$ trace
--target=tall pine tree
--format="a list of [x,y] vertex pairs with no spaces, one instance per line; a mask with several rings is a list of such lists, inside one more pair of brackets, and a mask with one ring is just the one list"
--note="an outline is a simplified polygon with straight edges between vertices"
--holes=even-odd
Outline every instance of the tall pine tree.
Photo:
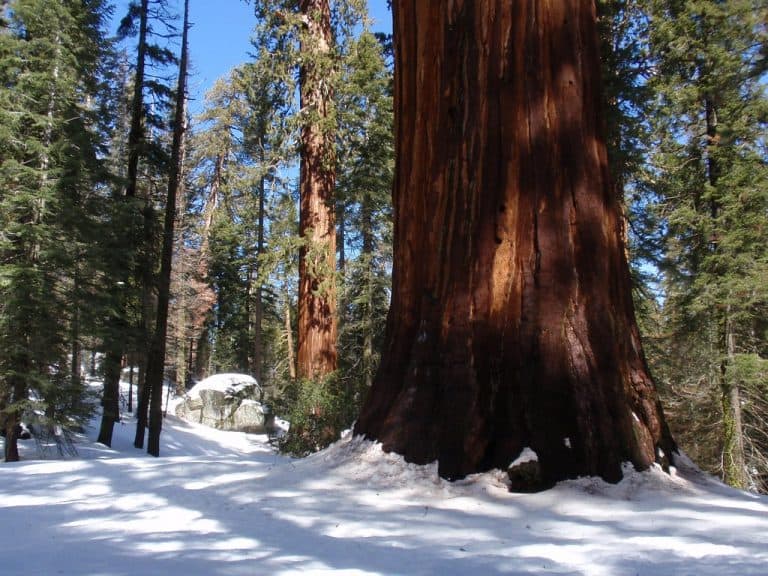
[[149,422],[148,453],[155,456],[160,455],[160,437],[162,426],[162,394],[165,371],[165,362],[167,345],[171,274],[177,199],[180,195],[183,181],[183,166],[185,147],[188,53],[189,9],[189,0],[184,0],[183,28],[177,85],[175,97],[173,131],[165,210],[163,237],[158,287],[158,300],[155,327],[150,346],[147,364],[146,379],[143,394],[149,398]]
[[768,447],[764,417],[766,412],[765,363],[768,351],[765,317],[768,312],[768,228],[764,225],[768,206],[768,167],[765,148],[768,103],[764,87],[767,5],[761,0],[654,0],[650,2],[650,41],[656,72],[650,84],[657,94],[652,115],[656,139],[651,161],[653,191],[659,197],[654,210],[662,223],[665,347],[658,369],[673,390],[676,431],[683,445],[704,467],[720,471],[727,482],[738,487],[766,490],[768,473]]
[[382,45],[372,33],[366,31],[349,43],[343,60],[336,98],[339,112],[337,214],[342,282],[340,348],[340,366],[350,414],[345,425],[349,425],[356,415],[362,400],[372,383],[389,303],[392,222],[391,205],[391,191],[394,169],[392,74],[386,63]]
[[0,146],[0,216],[3,233],[0,238],[0,422],[6,431],[5,460],[18,460],[16,426],[25,411],[31,414],[32,397],[43,403],[34,407],[53,420],[64,417],[82,391],[78,374],[79,319],[82,308],[82,281],[86,274],[83,260],[88,224],[94,223],[89,196],[102,179],[96,111],[99,94],[99,62],[108,46],[103,33],[104,4],[99,1],[76,3],[57,1],[20,0],[4,5],[3,18],[8,27],[0,36],[0,94],[3,137]]

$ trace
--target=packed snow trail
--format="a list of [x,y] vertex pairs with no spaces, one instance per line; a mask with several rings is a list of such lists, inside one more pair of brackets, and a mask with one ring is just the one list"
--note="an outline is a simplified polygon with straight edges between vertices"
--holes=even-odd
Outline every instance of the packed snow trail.
[[117,426],[112,450],[81,438],[78,459],[41,461],[29,459],[13,464],[0,464],[0,514],[6,532],[0,542],[0,575],[42,574],[118,576],[138,575],[391,574],[550,574],[580,576],[722,576],[726,574],[765,576],[768,572],[768,500],[727,488],[688,466],[670,477],[657,469],[641,474],[628,470],[624,482],[614,486],[592,478],[563,483],[544,493],[525,495],[508,493],[501,473],[488,473],[450,484],[436,477],[436,466],[414,466],[368,442],[349,438],[310,458],[296,461],[276,454],[265,437],[213,430],[168,417],[163,426],[161,458],[152,458],[132,447],[133,421]]

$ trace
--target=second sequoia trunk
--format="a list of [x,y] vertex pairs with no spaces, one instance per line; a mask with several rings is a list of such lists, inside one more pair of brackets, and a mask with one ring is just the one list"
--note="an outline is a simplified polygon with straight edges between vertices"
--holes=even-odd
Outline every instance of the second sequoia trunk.
[[633,310],[629,273],[622,242],[620,209],[610,182],[601,123],[598,47],[594,8],[589,0],[486,1],[431,3],[394,1],[396,60],[395,94],[397,165],[394,192],[395,220],[394,289],[380,368],[355,430],[418,464],[438,460],[442,477],[454,478],[508,464],[528,446],[538,454],[544,484],[579,475],[598,475],[610,481],[620,480],[623,461],[642,469],[665,459],[675,448],[644,360]]
[[304,60],[301,70],[301,107],[306,116],[301,136],[300,199],[300,233],[303,243],[300,255],[298,318],[298,377],[310,379],[320,378],[333,372],[337,366],[337,312],[335,278],[336,237],[334,211],[335,166],[334,149],[332,74],[333,67],[330,0],[301,0],[300,7],[306,27],[302,36],[302,53]]

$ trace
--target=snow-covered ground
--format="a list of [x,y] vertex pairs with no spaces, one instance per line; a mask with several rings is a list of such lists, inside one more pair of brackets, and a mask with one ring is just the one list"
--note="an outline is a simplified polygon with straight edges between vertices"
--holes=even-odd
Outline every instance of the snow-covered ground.
[[20,463],[0,464],[0,575],[126,575],[397,574],[474,575],[505,574],[549,574],[581,576],[729,576],[768,576],[768,499],[730,490],[687,465],[670,476],[655,469],[642,474],[629,471],[621,484],[611,486],[593,478],[567,482],[540,494],[510,494],[500,473],[488,473],[450,484],[437,478],[435,466],[413,467],[369,442],[349,438],[310,458],[296,461],[276,454],[263,436],[218,431],[188,424],[169,416],[163,426],[161,459],[149,457],[132,447],[133,421],[118,425],[111,450],[83,437],[78,445],[77,459],[34,461],[34,442],[26,441],[26,459]]

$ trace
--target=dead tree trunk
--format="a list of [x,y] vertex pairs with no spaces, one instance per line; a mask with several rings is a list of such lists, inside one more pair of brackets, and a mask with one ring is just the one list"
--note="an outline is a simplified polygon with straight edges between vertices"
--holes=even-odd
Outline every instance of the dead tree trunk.
[[373,382],[374,362],[374,289],[375,265],[374,253],[375,247],[373,213],[372,203],[370,197],[366,195],[362,202],[361,210],[362,214],[361,230],[362,240],[362,255],[365,265],[365,286],[366,294],[364,300],[365,304],[363,308],[364,321],[362,353],[363,379],[363,390],[370,390]]
[[439,461],[439,474],[450,479],[497,467],[504,468],[527,446],[537,452],[544,486],[576,475],[598,475],[612,482],[621,479],[621,463],[629,461],[642,470],[675,450],[643,356],[631,298],[629,273],[621,236],[621,213],[609,178],[601,115],[598,45],[594,4],[589,0],[538,0],[534,2],[478,1],[434,3],[394,1],[396,66],[395,79],[396,142],[395,227],[393,294],[380,368],[356,426],[356,432],[381,441],[385,449],[403,454],[411,462]]
[[291,381],[295,381],[297,377],[296,360],[293,337],[293,333],[291,317],[291,306],[289,296],[286,294],[284,306],[284,327],[286,342],[287,360],[289,371],[289,376]]
[[[262,331],[264,320],[264,275],[259,258],[264,254],[265,246],[265,231],[266,217],[265,208],[267,175],[263,173],[259,180],[258,193],[257,239],[255,261],[253,265],[253,269],[249,274],[250,281],[255,282],[253,298],[253,308],[251,332],[251,372],[258,382],[262,385],[262,369],[264,350]],[[259,161],[263,166],[265,162],[263,144],[259,149]],[[261,136],[266,132],[266,128],[262,125],[259,130]]]
[[336,236],[333,199],[335,184],[335,140],[332,122],[333,93],[329,80],[332,70],[330,5],[328,0],[302,0],[299,5],[306,25],[302,35],[302,52],[304,60],[301,70],[301,106],[306,116],[301,136],[300,199],[300,235],[304,242],[300,252],[298,320],[298,377],[312,379],[334,372],[337,366],[337,311],[335,277]]

